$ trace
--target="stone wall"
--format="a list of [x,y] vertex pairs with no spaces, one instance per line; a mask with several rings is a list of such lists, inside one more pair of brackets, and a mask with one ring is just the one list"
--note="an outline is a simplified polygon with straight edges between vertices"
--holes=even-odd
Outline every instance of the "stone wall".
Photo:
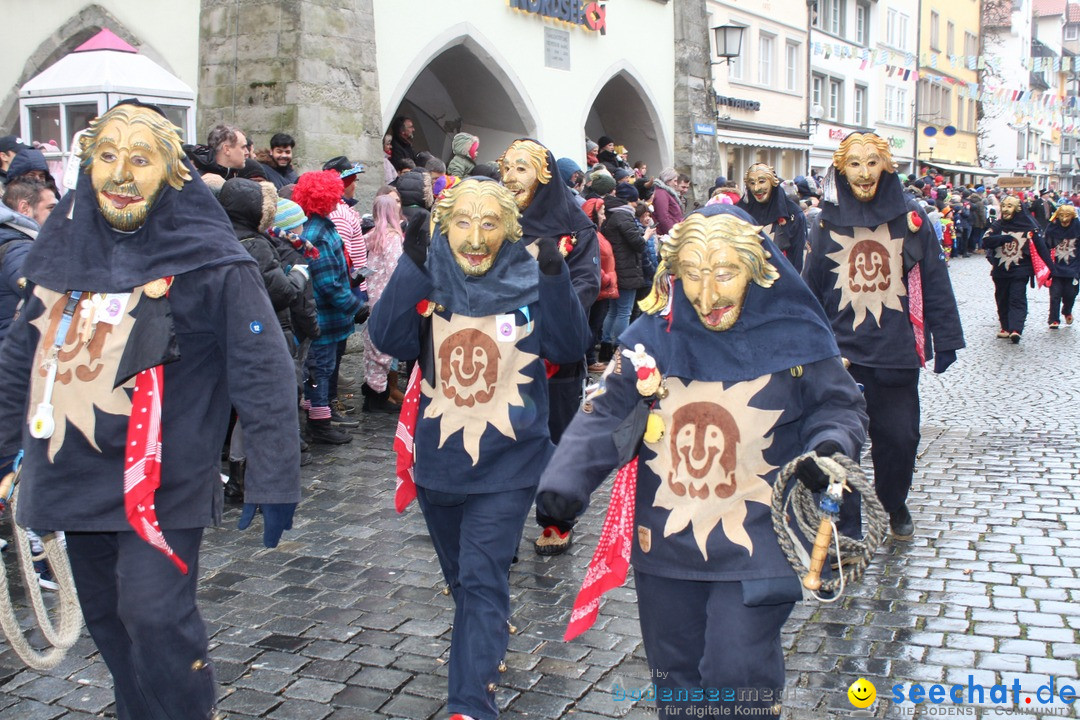
[[707,200],[707,195],[718,173],[719,157],[717,142],[715,136],[697,135],[693,132],[694,122],[715,124],[715,114],[711,99],[712,78],[711,49],[705,0],[679,0],[674,6],[675,40],[674,116],[675,120],[674,145],[675,169],[690,176],[692,183],[688,209]]
[[382,180],[381,118],[371,0],[201,0],[200,55],[201,59],[196,132],[201,141],[213,125],[222,121],[237,125],[253,138],[256,148],[267,147],[270,136],[279,131],[291,133],[297,140],[294,163],[299,171],[318,169],[326,159],[343,154],[369,168],[360,178],[357,195],[362,207],[369,207]]

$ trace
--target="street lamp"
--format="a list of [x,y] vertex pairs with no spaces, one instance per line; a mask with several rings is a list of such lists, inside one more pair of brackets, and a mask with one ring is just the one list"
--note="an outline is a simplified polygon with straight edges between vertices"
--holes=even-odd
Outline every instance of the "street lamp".
[[928,155],[928,161],[933,162],[933,151],[935,150],[937,143],[937,136],[930,136],[926,142],[926,151],[920,150],[919,153],[920,156],[924,155]]
[[713,28],[717,56],[730,64],[741,54],[741,47],[745,26],[724,25]]
[[824,114],[824,108],[819,104],[813,104],[809,110],[809,119],[805,122],[799,124],[800,128],[805,129],[808,133],[812,133],[816,130],[820,120]]

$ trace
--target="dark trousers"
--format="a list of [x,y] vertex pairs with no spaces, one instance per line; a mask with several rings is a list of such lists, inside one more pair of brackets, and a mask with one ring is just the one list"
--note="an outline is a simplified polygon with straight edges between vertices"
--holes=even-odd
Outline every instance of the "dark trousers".
[[183,575],[165,555],[132,532],[66,532],[67,548],[85,623],[113,678],[118,720],[206,720],[213,715],[216,698],[215,682],[209,661],[207,629],[196,607],[199,548],[203,532],[202,528],[163,531],[170,545],[189,567],[188,575]]
[[1027,295],[1028,278],[994,277],[993,281],[995,286],[995,297],[1000,325],[1001,329],[1010,332],[1023,333],[1028,310]]
[[309,351],[307,361],[308,378],[304,394],[306,399],[310,402],[312,407],[328,407],[331,397],[330,392],[332,384],[332,379],[337,361],[337,346],[334,342],[327,344],[313,344]]
[[341,361],[347,347],[347,339],[336,342],[333,371],[330,377],[328,395],[330,400],[334,400],[338,398],[338,380],[340,372]]
[[[785,683],[781,630],[795,603],[747,607],[743,601],[742,583],[676,580],[634,571],[642,636],[653,681],[657,689],[656,700],[659,718],[725,717],[740,714],[737,709],[768,708],[776,703],[775,694]],[[743,699],[725,700],[709,696],[710,689],[725,689],[744,690]],[[698,689],[703,690],[704,700],[685,699]]]
[[[852,364],[848,370],[855,380],[863,386],[869,423],[869,433],[876,494],[886,512],[894,512],[905,504],[912,482],[916,456],[920,439],[919,370],[874,368]],[[846,532],[849,528],[844,520],[849,517],[851,509],[859,506],[858,492],[852,492],[841,513],[841,530]]]
[[969,240],[969,250],[973,252],[978,249],[981,249],[983,236],[986,232],[986,228],[972,228]]
[[1048,323],[1060,323],[1060,312],[1067,316],[1072,316],[1074,303],[1078,293],[1077,279],[1062,277],[1053,277],[1049,290],[1050,302],[1049,316]]
[[445,578],[455,602],[449,666],[449,687],[447,709],[450,713],[462,713],[480,720],[494,720],[499,716],[494,693],[488,690],[489,684],[499,682],[498,666],[505,656],[509,638],[508,626],[510,602],[508,573],[522,535],[525,520],[533,501],[535,487],[502,492],[475,494],[442,493],[418,487],[418,499]]
[[596,346],[601,340],[601,336],[603,325],[609,309],[609,300],[597,300],[591,307],[589,315],[589,325],[592,338],[592,342],[587,353],[586,364],[592,364],[598,361],[598,357]]

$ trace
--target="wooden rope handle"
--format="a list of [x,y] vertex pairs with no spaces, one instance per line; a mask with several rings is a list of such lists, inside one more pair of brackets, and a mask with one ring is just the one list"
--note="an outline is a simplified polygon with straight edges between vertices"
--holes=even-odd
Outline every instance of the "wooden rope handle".
[[822,586],[821,576],[828,553],[829,547],[832,540],[832,523],[830,517],[826,516],[821,519],[813,548],[809,570],[802,583],[805,588],[812,591],[818,590]]

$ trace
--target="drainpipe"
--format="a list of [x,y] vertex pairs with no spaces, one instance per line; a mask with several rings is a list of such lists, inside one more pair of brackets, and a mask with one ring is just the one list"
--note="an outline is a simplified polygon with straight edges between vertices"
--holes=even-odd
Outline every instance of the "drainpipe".
[[[914,115],[913,119],[914,131],[913,147],[914,163],[914,173],[916,178],[920,177],[919,173],[920,167],[919,140],[919,112],[920,108],[919,97],[919,92],[922,81],[920,72],[920,79],[916,81],[916,89],[914,103]],[[917,70],[921,70],[921,34],[922,12],[922,0],[918,0],[917,7],[916,40],[916,66]]]

